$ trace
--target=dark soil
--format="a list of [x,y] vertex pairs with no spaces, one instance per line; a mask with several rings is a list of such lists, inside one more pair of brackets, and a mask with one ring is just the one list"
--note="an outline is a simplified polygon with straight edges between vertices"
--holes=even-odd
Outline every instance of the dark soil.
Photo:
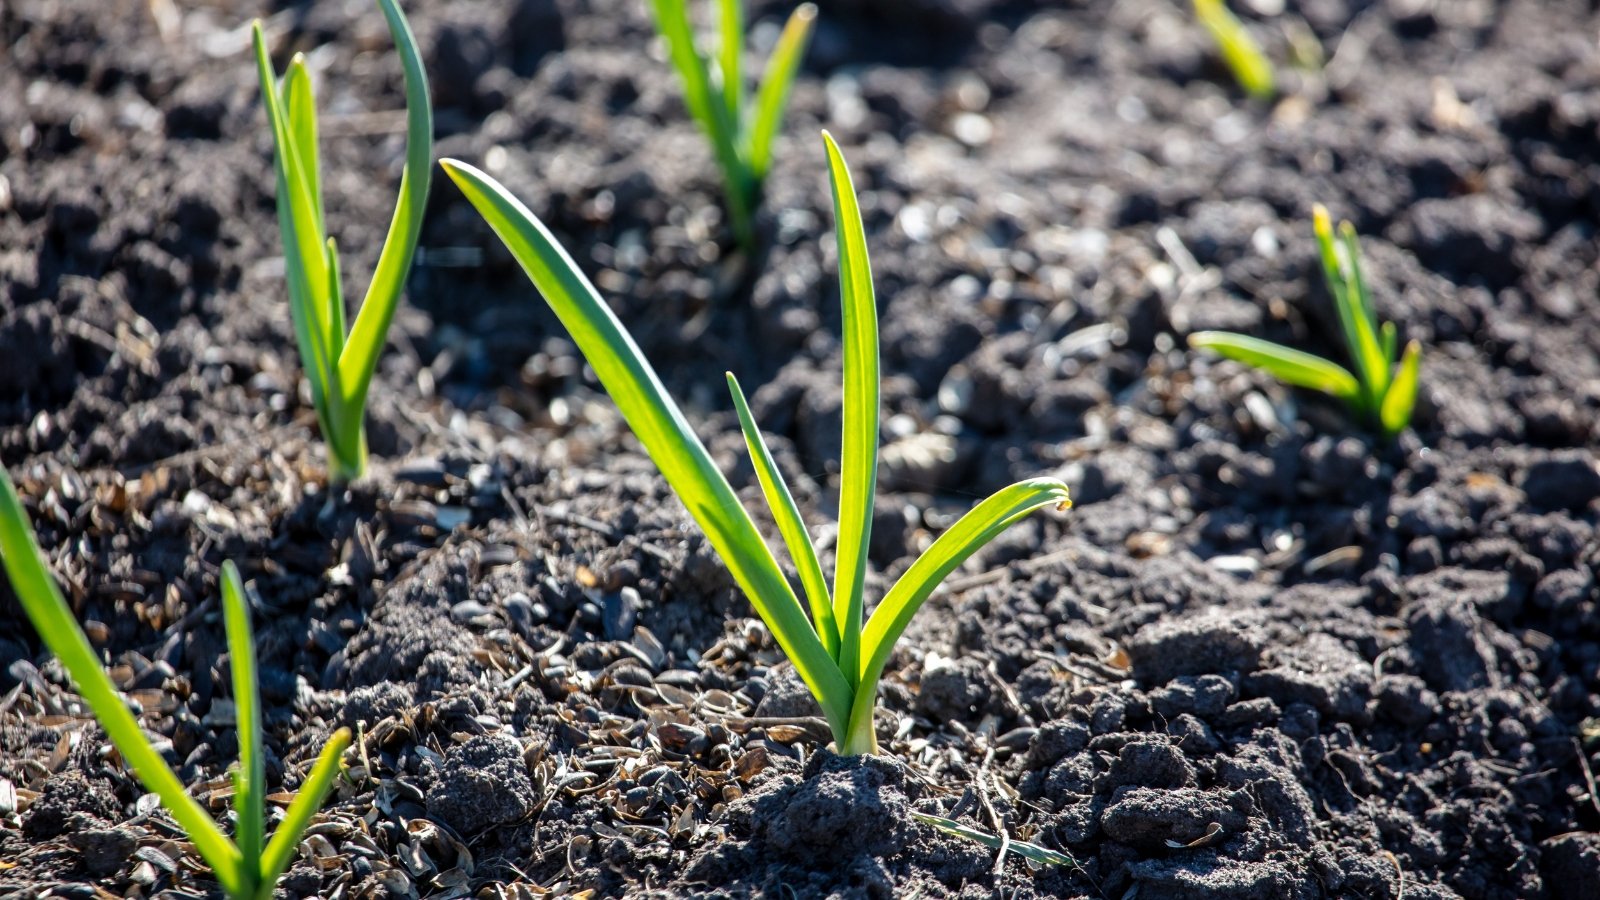
[[[733,255],[717,204],[718,180],[637,1],[410,2],[437,94],[440,152],[485,165],[546,218],[634,330],[737,483],[752,488],[721,374],[736,371],[813,521],[831,519],[840,409],[837,294],[819,127],[840,137],[862,193],[883,319],[885,445],[871,584],[879,592],[954,515],[1006,481],[1047,472],[1067,479],[1079,506],[1016,526],[930,603],[892,664],[880,699],[883,758],[840,760],[772,641],[512,262],[444,178],[436,178],[420,259],[371,395],[372,478],[330,497],[312,410],[299,384],[246,22],[265,15],[277,60],[308,50],[320,89],[329,215],[356,295],[378,252],[402,158],[400,73],[372,3],[6,1],[0,17],[0,458],[20,483],[57,576],[180,775],[220,815],[236,750],[215,578],[223,559],[238,560],[255,594],[273,790],[293,791],[332,728],[360,725],[361,748],[280,888],[288,897],[610,896],[1256,898],[1600,898],[1600,587],[1600,243],[1600,14],[1579,0],[1308,2],[1254,23],[1280,61],[1300,33],[1328,58],[1321,73],[1285,72],[1287,99],[1253,106],[1234,89],[1182,4],[1161,0],[827,0],[769,185],[760,259]],[[174,826],[126,772],[3,586],[0,593],[0,896],[194,896],[217,892]],[[1182,348],[1194,329],[1241,329],[1341,358],[1308,227],[1317,200],[1358,227],[1379,312],[1427,349],[1415,433],[1384,447],[1327,402]],[[1080,867],[1039,867],[928,828],[913,811],[1070,852]],[[750,18],[768,40],[786,8],[763,2]]]

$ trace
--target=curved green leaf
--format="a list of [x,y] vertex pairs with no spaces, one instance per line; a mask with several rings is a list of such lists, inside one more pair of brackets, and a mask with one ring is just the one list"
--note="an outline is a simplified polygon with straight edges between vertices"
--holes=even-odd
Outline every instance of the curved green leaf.
[[752,183],[745,160],[740,156],[737,132],[740,124],[730,117],[727,107],[713,89],[707,61],[697,49],[684,0],[650,0],[658,31],[667,43],[670,60],[683,81],[686,107],[711,142],[713,153],[727,183],[727,202],[731,226],[740,242],[747,245],[753,240]]
[[869,726],[876,699],[876,687],[896,642],[932,591],[953,571],[1012,524],[1036,510],[1046,506],[1071,506],[1068,486],[1055,478],[1038,478],[1016,483],[995,493],[967,513],[933,543],[894,584],[866,624],[862,639],[864,654],[851,720],[852,735]]
[[750,412],[744,395],[734,375],[730,371],[726,376],[752,462],[775,522],[799,573],[812,613],[814,627],[830,657],[837,658],[839,638],[826,580],[820,562],[797,505]]
[[718,28],[719,32],[718,65],[727,120],[736,132],[741,120],[745,93],[741,64],[743,52],[744,28],[743,0],[719,0]]
[[542,222],[495,180],[470,165],[447,159],[441,164],[511,252],[565,326],[644,447],[702,529],[779,644],[821,704],[832,725],[841,728],[848,714],[852,688],[821,642],[768,547],[735,494],[625,328]]
[[[335,484],[350,482],[365,473],[367,454],[363,409],[359,407],[352,408],[342,389],[342,380],[336,379],[323,406],[319,411],[324,439],[329,451],[330,479]],[[341,273],[336,241],[331,235],[325,242],[325,254],[328,283],[326,290],[332,308],[339,309],[343,307]],[[334,346],[316,348],[330,359],[337,359],[344,339],[342,334],[335,332],[330,335]],[[330,364],[337,377],[339,371],[336,365]]]
[[0,561],[24,610],[46,645],[61,661],[114,746],[148,789],[158,796],[230,896],[244,896],[250,883],[241,853],[186,790],[180,780],[148,740],[106,672],[47,569],[29,521],[7,472],[0,466]]
[[291,60],[282,83],[282,103],[286,112],[288,129],[294,141],[304,179],[304,189],[311,199],[316,232],[325,234],[323,199],[320,181],[320,165],[318,143],[318,126],[316,118],[313,88],[303,54],[296,53]]
[[839,666],[854,686],[859,668],[860,644],[864,599],[863,594],[876,485],[879,431],[879,352],[876,302],[862,219],[850,172],[831,134],[823,131],[835,210],[843,327],[844,396],[838,536],[833,601],[840,634]]
[[1378,322],[1372,300],[1364,279],[1358,237],[1352,224],[1348,221],[1341,221],[1339,229],[1340,241],[1344,251],[1344,261],[1348,267],[1348,281],[1356,302],[1356,306],[1375,331],[1379,328]]
[[1272,66],[1259,44],[1244,25],[1227,8],[1223,0],[1194,0],[1194,9],[1197,17],[1217,44],[1225,63],[1242,89],[1256,100],[1270,100],[1276,91],[1275,78]]
[[331,737],[321,752],[259,860],[258,900],[271,900],[276,882],[292,861],[300,838],[315,813],[321,809],[335,777],[341,769],[341,757],[350,744],[352,735],[348,728],[339,728]]
[[232,560],[223,563],[221,575],[221,596],[236,711],[236,730],[240,747],[240,759],[234,800],[237,817],[236,838],[241,856],[247,861],[259,860],[263,849],[265,818],[265,777],[261,712],[257,663],[250,612],[240,574]]
[[399,54],[404,72],[407,112],[406,157],[395,210],[369,286],[338,360],[339,378],[345,405],[341,430],[354,435],[359,429],[370,384],[412,262],[420,232],[432,175],[433,118],[427,78],[413,32],[395,0],[378,0]]
[[1189,335],[1190,347],[1211,350],[1223,356],[1259,368],[1288,384],[1322,391],[1354,405],[1360,402],[1361,386],[1353,375],[1338,365],[1313,355],[1257,338],[1228,332],[1207,331]]
[[767,62],[758,90],[752,119],[748,128],[748,160],[753,177],[758,181],[763,180],[770,169],[773,143],[780,129],[787,102],[812,33],[817,13],[815,5],[807,2],[796,8],[788,20]]
[[1389,364],[1384,358],[1375,327],[1363,300],[1364,288],[1350,275],[1349,260],[1341,260],[1328,211],[1320,203],[1313,209],[1313,223],[1326,283],[1333,298],[1342,333],[1352,360],[1361,389],[1352,401],[1363,413],[1369,416],[1376,412],[1387,387]]
[[329,434],[328,405],[331,398],[339,396],[337,367],[330,352],[338,339],[331,337],[331,318],[326,290],[329,281],[323,234],[316,202],[307,187],[315,179],[308,177],[301,155],[302,141],[295,136],[283,100],[285,92],[300,95],[303,104],[310,87],[302,59],[297,61],[302,73],[293,80],[306,86],[280,93],[259,20],[252,24],[252,37],[263,99],[276,150],[274,158],[278,218],[283,245],[291,311],[300,356],[325,435]]
[[1397,371],[1383,400],[1380,412],[1380,422],[1386,436],[1393,438],[1408,426],[1412,417],[1419,389],[1420,363],[1420,343],[1413,339],[1407,344]]

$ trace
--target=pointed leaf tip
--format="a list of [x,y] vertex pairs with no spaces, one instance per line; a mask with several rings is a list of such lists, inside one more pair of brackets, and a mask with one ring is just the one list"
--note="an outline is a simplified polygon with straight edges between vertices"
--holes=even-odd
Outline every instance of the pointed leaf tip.
[[1313,215],[1314,231],[1320,239],[1332,240],[1332,227],[1330,214],[1326,206],[1317,202],[1313,207]]

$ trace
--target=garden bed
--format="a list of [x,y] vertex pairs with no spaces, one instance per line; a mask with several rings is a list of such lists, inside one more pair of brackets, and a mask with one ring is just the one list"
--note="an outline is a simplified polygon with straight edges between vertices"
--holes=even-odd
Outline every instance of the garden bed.
[[[868,590],[875,597],[957,513],[1008,481],[1043,473],[1068,481],[1077,507],[1027,519],[950,579],[893,658],[880,702],[881,759],[838,758],[803,686],[520,272],[447,179],[436,177],[417,265],[371,395],[372,477],[330,497],[313,408],[300,387],[247,21],[263,15],[277,58],[308,50],[322,100],[328,217],[356,284],[375,261],[403,155],[400,74],[372,3],[137,5],[10,0],[0,18],[0,458],[19,484],[59,581],[194,794],[221,812],[235,744],[216,571],[236,559],[256,594],[270,782],[290,792],[332,729],[361,725],[360,749],[281,887],[290,896],[839,896],[1541,898],[1600,896],[1600,588],[1600,244],[1600,65],[1593,10],[1572,2],[1309,2],[1257,26],[1279,60],[1294,18],[1328,57],[1275,105],[1252,105],[1233,87],[1183,5],[1162,0],[825,2],[768,187],[761,259],[733,255],[718,209],[718,178],[637,2],[409,3],[434,85],[440,153],[483,165],[545,218],[638,337],[736,485],[758,495],[722,379],[734,370],[812,522],[830,522],[840,441],[839,312],[820,127],[839,137],[861,191],[882,316],[885,439]],[[0,585],[0,896],[197,896],[216,889],[165,814],[148,802]],[[1182,348],[1192,330],[1232,328],[1341,358],[1308,220],[1314,201],[1356,224],[1379,314],[1425,347],[1415,430],[1388,446],[1354,428],[1335,405]],[[916,812],[1069,852],[1078,866],[1036,866],[928,827]],[[750,10],[759,34],[788,10],[764,3]]]

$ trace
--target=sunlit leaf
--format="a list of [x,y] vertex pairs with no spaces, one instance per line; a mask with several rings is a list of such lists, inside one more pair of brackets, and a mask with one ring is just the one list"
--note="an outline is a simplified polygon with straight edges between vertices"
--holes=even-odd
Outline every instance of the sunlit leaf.
[[816,7],[810,2],[801,5],[791,14],[767,63],[756,99],[753,118],[748,127],[748,156],[750,168],[757,179],[764,178],[771,166],[772,146],[779,131],[792,87],[798,72],[816,20]]
[[1316,356],[1254,337],[1226,332],[1199,332],[1189,336],[1189,345],[1199,349],[1209,349],[1223,356],[1258,368],[1291,385],[1322,391],[1347,402],[1358,402],[1362,388],[1354,376],[1342,367]]
[[1397,435],[1409,425],[1418,395],[1421,353],[1420,343],[1414,340],[1407,344],[1396,374],[1383,400],[1380,413],[1383,430],[1390,437]]
[[426,76],[413,33],[395,0],[378,0],[397,48],[404,74],[407,109],[406,157],[395,211],[368,289],[347,336],[336,246],[326,237],[320,181],[313,91],[303,56],[295,56],[279,89],[259,21],[253,27],[253,42],[264,103],[274,139],[278,214],[297,343],[329,454],[330,478],[337,484],[362,476],[366,463],[364,411],[370,383],[413,258],[432,174],[432,113]]
[[223,564],[220,585],[236,712],[236,725],[240,748],[239,776],[236,782],[235,805],[237,816],[235,835],[240,853],[245,861],[259,860],[264,846],[265,808],[265,773],[258,673],[251,617],[242,581],[235,563],[228,561]]
[[103,668],[99,658],[47,570],[28,518],[7,472],[0,467],[0,559],[24,611],[51,652],[58,657],[114,746],[148,789],[157,795],[230,895],[238,897],[250,887],[250,878],[240,853],[201,806],[189,796],[180,780],[146,737]]
[[839,636],[825,575],[796,503],[751,414],[744,395],[732,373],[727,373],[727,379],[752,462],[776,524],[799,574],[806,593],[816,631],[830,657],[838,659]]
[[508,248],[566,328],[649,455],[702,529],[803,679],[818,698],[831,723],[842,726],[852,694],[851,687],[822,644],[788,582],[738,498],[632,338],[581,271],[538,218],[492,178],[465,163],[445,159],[444,168]]
[[853,685],[857,683],[864,601],[863,593],[876,488],[879,429],[879,355],[876,300],[862,219],[850,173],[833,137],[824,131],[834,205],[843,325],[844,374],[838,541],[833,595],[835,616],[840,632],[839,666]]
[[1000,490],[973,508],[934,541],[894,584],[866,624],[862,637],[863,655],[857,692],[851,718],[849,739],[855,747],[875,743],[871,733],[876,687],[895,645],[918,610],[943,580],[976,552],[1022,518],[1045,506],[1067,507],[1071,503],[1067,486],[1055,478],[1039,478],[1020,482]]
[[1225,63],[1242,89],[1257,100],[1270,100],[1277,90],[1272,65],[1250,32],[1227,7],[1224,0],[1194,0],[1194,9],[1197,17],[1216,43]]

